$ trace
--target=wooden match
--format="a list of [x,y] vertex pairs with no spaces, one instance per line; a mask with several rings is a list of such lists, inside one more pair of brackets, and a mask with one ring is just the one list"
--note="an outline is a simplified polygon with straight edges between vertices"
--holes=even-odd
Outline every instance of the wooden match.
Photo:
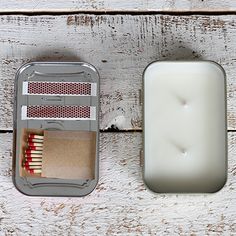
[[40,161],[37,162],[31,161],[28,162],[27,160],[26,163],[25,161],[23,165],[26,166],[41,166],[42,164],[42,162]]
[[26,160],[26,162],[38,162],[42,161],[42,158],[37,158],[27,157]]
[[30,138],[29,137],[28,142],[43,143],[43,139],[41,139]]
[[29,158],[27,157],[34,158],[42,158],[42,154],[25,154],[25,158]]
[[28,149],[36,151],[42,151],[43,149],[43,147],[29,146]]
[[28,138],[29,137],[31,139],[39,139],[43,140],[44,138],[44,136],[42,135],[29,134]]
[[31,147],[43,147],[43,143],[29,142],[28,141],[28,145]]
[[36,150],[26,149],[25,152],[27,154],[42,154],[42,150]]

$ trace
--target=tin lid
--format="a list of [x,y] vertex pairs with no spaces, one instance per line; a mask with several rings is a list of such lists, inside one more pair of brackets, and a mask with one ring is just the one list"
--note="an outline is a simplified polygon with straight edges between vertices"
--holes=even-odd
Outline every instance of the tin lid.
[[[98,181],[99,125],[99,76],[97,70],[90,64],[83,62],[34,62],[23,65],[16,74],[15,87],[14,124],[14,142],[13,181],[18,190],[27,195],[56,196],[83,196],[91,192],[95,187]],[[30,140],[29,135],[39,135],[44,137],[43,146],[43,150],[35,154],[30,151]],[[39,157],[43,159],[37,168],[33,166],[29,167],[32,173],[29,173],[28,165],[33,164],[29,160],[38,160]],[[28,151],[32,156],[25,156]],[[39,142],[36,138],[32,141]],[[66,155],[64,152],[65,148],[67,151]],[[32,159],[35,155],[37,159]]]

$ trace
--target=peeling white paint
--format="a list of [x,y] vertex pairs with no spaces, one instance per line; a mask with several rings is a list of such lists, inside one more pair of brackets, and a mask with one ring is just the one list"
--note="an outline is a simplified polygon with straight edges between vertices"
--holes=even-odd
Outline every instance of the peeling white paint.
[[11,175],[11,160],[12,134],[0,134],[0,235],[88,235],[92,236],[103,235],[191,235],[235,235],[236,229],[236,135],[233,131],[229,136],[229,150],[228,181],[222,190],[213,194],[155,194],[147,189],[143,183],[141,169],[139,161],[139,152],[142,141],[142,133],[102,133],[100,145],[100,177],[96,189],[88,196],[81,198],[28,197],[17,191],[13,185]]
[[60,0],[49,0],[51,1],[43,0],[33,1],[23,0],[19,1],[13,0],[5,0],[1,2],[0,11],[5,12],[13,11],[32,12],[42,11],[63,12],[68,11],[70,12],[82,10],[91,11],[132,11],[232,11],[236,9],[236,5],[234,1],[230,0],[209,0],[205,1],[193,0],[157,0],[138,0],[134,1],[130,0],[89,0],[66,0],[68,1]]
[[125,129],[126,121],[126,120],[125,116],[121,115],[122,116],[118,116],[114,118],[110,121],[105,129],[112,128],[112,127],[121,130]]
[[126,130],[142,129],[142,107],[139,100],[140,95],[139,91],[142,87],[142,73],[146,66],[154,60],[169,59],[169,60],[186,59],[192,60],[205,59],[214,60],[222,65],[226,71],[227,77],[228,107],[228,128],[233,131],[236,127],[236,108],[235,103],[236,73],[235,46],[236,42],[235,15],[192,15],[188,16],[154,15],[98,15],[80,14],[69,16],[65,15],[43,16],[2,15],[0,23],[0,62],[0,99],[1,103],[0,110],[0,129],[12,129],[13,87],[14,76],[18,67],[27,61],[40,60],[46,61],[81,60],[89,62],[97,68],[101,76],[100,99],[101,107],[100,118],[100,129],[104,129],[110,126],[113,119],[121,115],[125,116],[125,121],[118,121],[118,126]]

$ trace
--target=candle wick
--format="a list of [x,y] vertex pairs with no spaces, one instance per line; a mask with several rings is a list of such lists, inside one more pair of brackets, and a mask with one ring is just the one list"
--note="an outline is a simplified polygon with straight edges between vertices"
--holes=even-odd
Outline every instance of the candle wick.
[[178,152],[179,150],[181,154],[185,156],[187,155],[187,151],[186,147],[182,146],[184,145],[178,144],[178,143],[174,141],[169,141],[177,148]]
[[187,100],[182,97],[178,95],[176,95],[177,98],[181,104],[182,105],[185,107],[189,106],[188,105]]
[[188,105],[187,101],[186,100],[182,100],[182,102],[181,102],[184,107],[187,107]]
[[182,154],[185,156],[187,155],[187,150],[184,148],[180,148]]

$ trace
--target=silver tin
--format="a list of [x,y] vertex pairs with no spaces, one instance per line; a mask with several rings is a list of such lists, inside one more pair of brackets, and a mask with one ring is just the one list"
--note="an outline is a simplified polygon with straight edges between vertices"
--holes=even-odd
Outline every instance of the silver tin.
[[[17,72],[15,80],[14,120],[14,136],[13,159],[13,181],[17,189],[24,194],[34,196],[68,196],[75,197],[84,196],[92,192],[96,186],[98,181],[99,153],[99,75],[95,67],[90,64],[83,62],[32,62],[22,66]],[[19,160],[20,150],[20,143],[21,133],[23,128],[32,129],[54,130],[75,131],[96,131],[96,153],[94,171],[94,179],[71,179],[49,178],[22,176],[20,175],[21,161]],[[21,110],[23,106],[28,106],[32,104],[43,105],[86,105],[96,107],[96,118],[93,120],[78,120],[74,121],[68,120],[63,121],[42,119],[40,120],[23,120]],[[86,82],[95,83],[97,90],[96,95],[92,97],[90,96],[51,96],[49,97],[41,95],[34,96],[28,95],[23,95],[23,83],[28,81],[63,82]]]
[[[140,153],[140,162],[143,169],[143,180],[146,186],[151,190],[158,193],[211,193],[219,191],[225,184],[227,180],[228,159],[227,140],[227,113],[226,80],[226,74],[222,66],[215,62],[207,61],[155,61],[149,64],[145,69],[143,73],[143,87],[144,93],[142,98],[143,110],[143,131],[143,147]],[[159,101],[154,96],[160,92],[173,95],[173,100],[179,105],[178,109],[182,112],[183,107],[189,102],[189,108],[195,111],[195,103],[191,100],[189,101],[184,92],[174,94],[174,85],[169,91],[167,86],[163,89],[152,82],[160,80],[165,81],[171,73],[171,81],[169,80],[169,85],[173,85],[175,80],[186,75],[190,80],[194,75],[190,68],[193,68],[196,73],[195,78],[197,82],[200,79],[208,81],[215,80],[220,84],[218,92],[203,85],[202,90],[213,91],[214,96],[210,97],[204,101],[208,103],[209,99],[215,101],[215,107],[219,108],[220,112],[212,119],[212,114],[210,117],[202,114],[206,121],[203,127],[197,123],[194,123],[197,131],[198,128],[203,130],[213,138],[209,138],[202,137],[203,141],[202,143],[208,147],[208,152],[203,155],[194,155],[192,151],[193,147],[197,149],[197,145],[194,141],[190,147],[181,139],[178,127],[170,130],[171,125],[177,118],[174,112],[168,115],[164,113],[160,112],[160,107],[164,108],[172,105],[165,100]],[[166,155],[165,150],[170,150],[173,146],[178,154],[179,160],[199,158],[202,160],[202,168],[194,169],[194,165],[191,166],[195,172],[195,176],[190,174],[188,177],[184,176],[184,168],[188,165],[182,164],[183,172],[176,175],[175,170],[178,168],[170,160],[176,160],[176,155],[172,155],[168,163],[163,164],[162,160],[170,156]],[[156,73],[152,78],[151,87],[156,92],[154,93],[149,90],[150,84],[147,71],[154,66],[158,66],[160,72]],[[165,118],[169,121],[168,125],[164,124],[158,125],[162,130],[156,128],[155,124],[149,120],[153,120],[150,114],[156,114],[155,121]],[[214,150],[210,148],[215,137],[217,137],[217,141],[214,146],[221,151],[219,153],[211,155]],[[170,142],[168,148],[164,150],[160,148],[161,142]],[[188,135],[189,139],[195,136],[197,132],[188,129]],[[147,147],[150,142],[154,143],[151,148],[156,150],[150,153],[150,146],[147,154]],[[219,121],[217,125],[211,126],[215,119]],[[214,76],[209,75],[209,70],[214,70]],[[180,66],[179,72],[173,68]],[[166,167],[170,164],[171,165],[170,172]],[[211,107],[206,110],[208,114]],[[147,99],[147,96],[152,96],[152,98]],[[180,83],[184,87],[185,83]],[[152,107],[150,113],[150,103]],[[201,112],[196,114],[201,116]],[[191,117],[187,120],[191,122]],[[160,68],[164,65],[165,69]],[[188,90],[188,86],[184,89]]]

